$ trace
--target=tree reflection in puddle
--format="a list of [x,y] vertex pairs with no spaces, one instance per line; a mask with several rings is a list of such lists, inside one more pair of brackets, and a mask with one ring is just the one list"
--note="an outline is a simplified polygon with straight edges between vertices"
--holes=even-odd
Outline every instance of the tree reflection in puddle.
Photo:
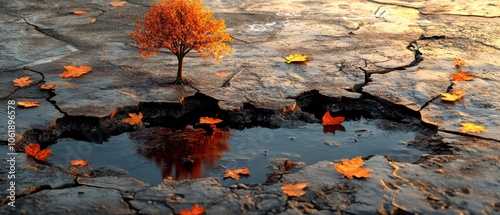
[[146,157],[154,162],[161,167],[162,178],[165,179],[171,177],[176,180],[198,178],[203,177],[202,173],[203,165],[208,165],[213,168],[215,164],[223,155],[223,151],[230,151],[230,146],[226,143],[229,139],[229,129],[214,129],[213,132],[207,132],[205,129],[188,127],[181,130],[174,130],[170,128],[156,127],[152,127],[129,133],[130,139],[138,143],[137,149],[137,153]]

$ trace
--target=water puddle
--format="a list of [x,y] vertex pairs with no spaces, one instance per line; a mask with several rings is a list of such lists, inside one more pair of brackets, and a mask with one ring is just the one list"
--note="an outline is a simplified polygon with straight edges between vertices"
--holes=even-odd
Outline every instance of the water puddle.
[[397,161],[408,162],[415,162],[423,152],[406,146],[407,142],[414,139],[416,132],[408,132],[393,130],[382,130],[375,124],[379,121],[362,119],[358,121],[344,121],[341,126],[325,127],[320,124],[310,124],[297,128],[285,128],[273,129],[258,127],[243,130],[217,129],[209,136],[204,129],[192,127],[176,131],[168,128],[154,127],[114,136],[102,144],[97,144],[66,138],[59,139],[57,144],[50,146],[53,153],[50,162],[60,164],[68,164],[73,159],[89,159],[89,165],[95,168],[103,167],[124,169],[133,177],[153,185],[159,184],[164,178],[171,177],[175,180],[190,178],[209,177],[220,177],[223,185],[227,186],[236,183],[233,179],[222,180],[222,176],[225,170],[239,168],[248,167],[251,172],[250,177],[240,179],[237,183],[262,183],[266,181],[266,175],[272,171],[269,165],[276,159],[285,158],[291,161],[302,162],[307,166],[323,160],[337,160],[359,156],[376,155],[389,155]]

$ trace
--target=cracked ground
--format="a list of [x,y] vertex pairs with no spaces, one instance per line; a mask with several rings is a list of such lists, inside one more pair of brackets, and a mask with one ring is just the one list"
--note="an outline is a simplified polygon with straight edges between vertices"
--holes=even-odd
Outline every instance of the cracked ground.
[[[0,184],[2,197],[2,214],[60,214],[178,214],[181,209],[197,204],[204,206],[207,214],[301,214],[496,214],[500,213],[500,154],[498,145],[500,141],[500,75],[500,4],[493,0],[476,2],[462,1],[413,1],[387,0],[350,1],[274,1],[250,0],[236,1],[222,0],[204,1],[217,18],[225,20],[228,31],[234,38],[232,55],[224,56],[220,64],[212,60],[203,61],[195,51],[187,55],[184,62],[185,75],[191,84],[180,86],[166,84],[175,79],[177,64],[175,56],[167,52],[145,59],[137,55],[137,46],[127,35],[133,31],[135,20],[141,18],[152,1],[130,1],[123,7],[113,7],[105,0],[79,1],[15,1],[0,0],[1,53],[0,60],[0,102],[6,105],[9,100],[39,101],[41,107],[18,110],[16,117],[18,140],[17,148],[16,209],[8,206],[7,183]],[[202,107],[223,115],[231,126],[263,124],[270,127],[286,127],[298,122],[313,122],[319,110],[367,112],[377,119],[398,122],[404,128],[421,131],[422,135],[411,142],[412,147],[428,149],[431,153],[423,154],[417,163],[405,163],[380,155],[365,158],[366,166],[373,169],[373,177],[365,180],[351,180],[339,177],[334,171],[330,160],[307,166],[292,174],[283,174],[271,183],[223,187],[216,178],[164,182],[158,185],[151,185],[125,176],[120,170],[103,168],[72,168],[36,162],[23,155],[24,145],[35,140],[45,146],[52,144],[66,132],[84,132],[102,143],[111,135],[136,129],[119,123],[130,112],[141,110],[149,124],[161,124],[162,119],[180,119]],[[467,61],[463,69],[475,74],[476,80],[465,82],[451,82],[450,77],[455,71],[453,57]],[[58,76],[66,65],[91,65],[93,70],[80,78],[63,79]],[[286,182],[296,183],[308,181],[305,197],[295,198],[284,195],[279,188]],[[439,94],[463,88],[467,93],[463,100],[452,104],[442,102]],[[465,134],[457,130],[464,121],[486,126],[489,131],[481,134]],[[295,53],[302,53],[310,56],[307,65],[291,65],[283,63],[283,57]],[[0,124],[1,163],[7,166],[7,128]],[[28,75],[35,83],[28,88],[15,88],[11,80]],[[39,85],[53,82],[58,85],[53,92],[39,91]],[[296,112],[285,114],[281,110],[294,104],[298,106]],[[8,182],[6,169],[2,168],[0,180]],[[76,10],[88,11],[83,15],[71,14]],[[0,111],[1,119],[7,119],[7,112]],[[225,77],[216,76],[218,72],[230,73]]]

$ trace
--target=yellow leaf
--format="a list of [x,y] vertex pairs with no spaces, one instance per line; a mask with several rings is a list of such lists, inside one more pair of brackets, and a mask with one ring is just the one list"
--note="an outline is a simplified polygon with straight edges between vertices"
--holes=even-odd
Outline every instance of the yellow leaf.
[[307,61],[308,57],[306,55],[300,54],[292,54],[287,57],[285,57],[285,62],[288,63],[305,63],[303,62]]
[[125,1],[113,1],[109,3],[110,5],[116,7],[123,6],[128,3]]
[[83,66],[77,67],[70,65],[69,66],[65,66],[63,67],[67,70],[66,71],[58,75],[63,78],[78,77],[91,71],[92,69],[92,67],[88,66]]
[[21,87],[26,87],[31,85],[33,81],[31,80],[29,80],[29,76],[25,76],[23,77],[14,79],[13,82],[14,82],[14,86],[17,86],[23,88]]
[[17,103],[19,107],[28,108],[33,107],[37,107],[39,106],[39,102],[33,101],[18,101]]
[[357,157],[350,160],[348,159],[342,159],[343,164],[337,163],[334,166],[337,171],[345,176],[350,179],[353,179],[353,176],[360,178],[369,178],[373,177],[368,173],[372,171],[372,169],[368,168],[361,168],[359,167],[365,164],[362,160],[361,156]]
[[288,196],[292,196],[299,197],[305,194],[306,193],[303,189],[307,187],[307,183],[305,182],[298,183],[294,185],[290,183],[286,182],[281,188],[282,192],[284,193]]
[[127,123],[131,125],[141,124],[142,122],[143,115],[140,111],[139,114],[131,113],[129,113],[129,116],[130,118],[123,119],[122,121],[123,123]]
[[482,132],[487,132],[488,130],[483,126],[477,125],[473,123],[471,123],[465,122],[467,123],[462,123],[462,126],[459,128],[462,132],[467,133],[475,133],[480,134]]
[[92,24],[96,22],[97,20],[97,18],[90,18],[87,20],[89,20],[87,24]]
[[249,172],[248,168],[238,168],[240,169],[230,170],[226,170],[223,176],[224,179],[229,178],[231,178],[235,180],[239,180],[240,179],[240,175],[245,176],[249,176],[250,174],[250,170]]
[[445,101],[455,101],[461,98],[465,95],[466,95],[465,90],[460,89],[456,89],[458,90],[455,90],[451,93],[442,93],[441,96],[442,96],[441,99]]
[[223,120],[217,118],[207,117],[200,117],[200,119],[199,123],[202,124],[216,124],[222,122]]

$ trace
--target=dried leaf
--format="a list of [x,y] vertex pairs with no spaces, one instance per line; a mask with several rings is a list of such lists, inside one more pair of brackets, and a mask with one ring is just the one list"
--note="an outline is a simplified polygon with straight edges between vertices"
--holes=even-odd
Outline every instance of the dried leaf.
[[88,160],[71,160],[71,165],[76,166],[87,166],[88,164]]
[[34,157],[36,160],[45,161],[51,154],[51,149],[48,149],[40,150],[40,146],[39,144],[31,143],[29,145],[25,147],[25,153],[30,156]]
[[285,57],[285,62],[289,64],[292,63],[305,63],[307,61],[308,57],[306,55],[300,54],[292,54],[287,57]]
[[129,116],[130,118],[123,119],[122,121],[123,123],[127,123],[131,125],[142,124],[142,121],[143,115],[140,111],[139,114],[131,113],[129,113]]
[[52,84],[43,84],[39,87],[43,90],[53,90],[55,88],[56,84],[50,83]]
[[97,18],[90,18],[87,20],[89,20],[87,24],[92,24],[96,22],[97,20]]
[[477,125],[473,123],[471,123],[465,122],[467,123],[462,123],[462,126],[459,128],[462,132],[467,133],[475,133],[480,134],[482,132],[487,132],[488,130],[483,126]]
[[299,197],[305,194],[306,193],[303,189],[307,187],[307,183],[305,182],[298,183],[294,185],[290,183],[286,182],[281,188],[281,189],[285,195],[292,197],[291,196]]
[[350,179],[353,179],[353,176],[360,178],[369,178],[373,177],[368,173],[372,171],[372,169],[368,168],[360,168],[364,163],[360,155],[357,157],[350,160],[348,159],[342,159],[343,163],[344,164],[336,163],[334,166],[337,171],[345,176]]
[[230,73],[228,72],[216,72],[215,74],[220,77],[225,77],[230,75]]
[[200,215],[204,213],[205,212],[205,208],[200,206],[197,203],[196,205],[192,206],[191,210],[185,209],[181,209],[180,211],[180,215]]
[[79,10],[71,12],[76,15],[83,15],[88,13],[85,11],[80,11]]
[[116,7],[123,6],[128,3],[125,1],[113,1],[109,3],[110,5]]
[[199,123],[202,124],[216,124],[222,122],[223,120],[217,118],[207,117],[200,117],[200,119]]
[[322,121],[323,125],[337,125],[342,123],[345,119],[346,118],[342,116],[332,117],[329,112],[330,111],[326,111],[326,112],[322,118]]
[[14,86],[21,87],[21,88],[24,87],[30,86],[32,84],[33,80],[28,79],[31,77],[27,76],[23,76],[25,77],[17,78],[13,80]]
[[226,170],[223,176],[223,179],[230,178],[234,179],[235,180],[239,180],[240,178],[240,176],[249,176],[250,174],[250,172],[248,168],[238,168],[240,169],[230,170]]
[[442,96],[441,99],[445,101],[455,101],[461,98],[465,95],[466,95],[465,90],[459,89],[452,91],[452,93],[442,93],[441,96]]
[[471,75],[467,72],[461,70],[456,74],[452,74],[451,79],[453,81],[469,81],[474,79],[475,77],[476,76]]
[[458,68],[461,66],[465,66],[466,65],[464,60],[458,58],[454,58],[453,60],[455,64],[455,67]]
[[70,65],[69,66],[65,66],[63,67],[67,70],[66,71],[58,75],[61,77],[64,78],[73,78],[78,77],[91,71],[92,69],[92,67],[88,66],[83,66],[77,67]]
[[28,108],[33,107],[37,107],[39,106],[39,102],[33,101],[18,101],[17,103],[19,107]]

